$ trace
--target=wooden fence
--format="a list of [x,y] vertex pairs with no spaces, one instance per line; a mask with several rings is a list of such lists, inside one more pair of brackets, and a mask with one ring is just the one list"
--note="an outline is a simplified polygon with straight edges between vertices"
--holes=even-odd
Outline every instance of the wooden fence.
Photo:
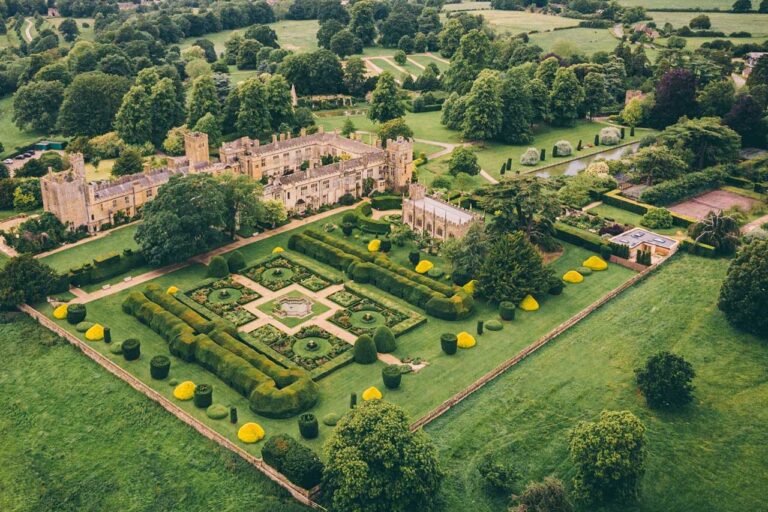
[[514,357],[504,362],[452,397],[448,399],[424,416],[412,423],[410,427],[412,431],[423,427],[438,418],[460,402],[529,356],[567,330],[572,327],[605,304],[645,278],[656,269],[656,265],[647,267],[647,268],[593,303],[551,331],[523,349]]
[[284,488],[298,501],[314,509],[326,510],[313,500],[320,492],[319,486],[308,491],[292,483],[283,475],[260,459],[249,453],[227,438],[191,416],[167,398],[141,381],[86,343],[64,329],[40,312],[28,305],[22,304],[19,309],[34,318],[42,325],[68,341],[79,349],[87,356],[135,389],[161,405],[166,410],[207,438],[238,455],[279,485]]

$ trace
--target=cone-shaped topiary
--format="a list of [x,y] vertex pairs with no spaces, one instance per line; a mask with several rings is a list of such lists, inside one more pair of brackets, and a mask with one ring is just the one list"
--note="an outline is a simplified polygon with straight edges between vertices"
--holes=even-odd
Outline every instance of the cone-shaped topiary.
[[352,392],[350,395],[350,409],[354,409],[357,403],[357,396],[355,392]]
[[484,331],[484,324],[483,320],[478,320],[477,323],[477,333],[478,335],[482,335]]
[[66,306],[66,317],[68,324],[75,325],[85,320],[86,316],[86,306],[83,304],[70,304]]
[[111,330],[110,328],[105,326],[103,330],[103,341],[106,343],[111,343],[112,339],[111,334]]
[[228,265],[225,259],[221,256],[214,256],[211,260],[208,266],[207,272],[207,276],[210,277],[222,278],[229,275],[229,270]]
[[402,373],[400,368],[396,365],[387,365],[382,370],[382,376],[385,387],[389,389],[395,389],[399,387],[401,382],[402,377]]
[[372,338],[367,334],[365,335],[361,335],[356,341],[353,348],[353,355],[354,361],[360,364],[373,364],[377,359],[377,355],[376,346]]
[[235,424],[238,422],[238,412],[236,407],[231,407],[229,411],[230,423]]
[[228,269],[230,273],[234,273],[245,268],[246,265],[244,256],[241,252],[236,250],[230,254],[227,260]]
[[373,337],[374,342],[377,352],[384,353],[388,353],[393,352],[396,348],[395,336],[389,328],[385,326],[380,326],[375,331]]
[[298,421],[299,430],[302,437],[306,439],[314,439],[318,437],[319,433],[319,426],[318,421],[315,415],[311,413],[306,413],[299,416]]

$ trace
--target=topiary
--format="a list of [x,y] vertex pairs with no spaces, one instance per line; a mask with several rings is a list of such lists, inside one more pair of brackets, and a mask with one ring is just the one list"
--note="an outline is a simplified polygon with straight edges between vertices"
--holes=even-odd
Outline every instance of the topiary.
[[262,455],[264,462],[271,466],[284,475],[292,482],[306,489],[312,488],[320,483],[323,472],[323,465],[318,456],[311,450],[298,442],[290,436],[281,434],[269,438],[262,449]]
[[526,150],[520,157],[520,164],[528,166],[532,166],[536,165],[539,161],[539,157],[540,155],[539,151],[535,148],[531,147]]
[[322,422],[327,426],[334,426],[338,423],[339,419],[340,419],[338,414],[334,413],[328,413],[323,417]]
[[238,421],[238,411],[236,407],[230,407],[229,413],[230,423],[235,425]]
[[206,409],[206,414],[209,418],[218,420],[227,417],[229,413],[229,409],[225,406],[220,404],[213,404]]
[[342,225],[341,230],[342,228],[342,233],[346,236],[350,236],[352,233],[354,228],[354,224],[347,222],[343,222]]
[[350,409],[354,409],[357,403],[357,396],[355,392],[352,392],[350,395]]
[[75,328],[76,331],[82,333],[86,332],[87,330],[91,328],[94,324],[93,322],[85,321],[78,323]]
[[83,304],[68,304],[66,312],[66,319],[69,324],[75,325],[85,320],[87,311],[86,310],[86,306]]
[[244,256],[241,252],[236,250],[230,254],[227,260],[227,265],[230,273],[235,273],[245,268],[246,264]]
[[388,253],[391,249],[392,245],[392,241],[390,239],[386,238],[381,240],[380,251],[386,253]]
[[478,335],[482,335],[483,333],[484,328],[484,324],[483,320],[478,320],[476,329]]
[[117,343],[110,344],[109,349],[110,353],[117,355],[122,354],[122,342],[115,342]]
[[421,258],[419,250],[409,251],[409,260],[413,266],[417,266],[421,259]]
[[384,353],[388,353],[392,352],[397,348],[395,337],[391,330],[385,326],[379,326],[374,332],[373,339],[377,352]]
[[560,295],[565,287],[565,283],[560,279],[556,277],[553,277],[549,284],[548,291],[549,295]]
[[516,307],[514,303],[508,301],[504,301],[499,304],[499,312],[501,319],[509,321],[514,320]]
[[499,331],[503,329],[503,325],[500,321],[493,319],[495,320],[490,320],[485,323],[485,328],[490,331]]
[[353,347],[353,358],[356,363],[361,364],[371,364],[377,361],[377,352],[375,343],[369,335],[365,334],[358,337]]
[[298,425],[301,436],[306,439],[314,439],[318,437],[319,433],[319,426],[318,421],[315,415],[311,413],[306,413],[299,416],[298,421]]
[[195,387],[194,396],[193,400],[196,407],[201,408],[207,408],[213,403],[212,397],[213,389],[211,385],[207,384],[200,384]]
[[613,252],[611,247],[608,245],[602,245],[600,248],[600,252],[601,258],[607,261],[609,261],[611,257]]
[[601,144],[606,145],[617,145],[620,141],[621,137],[620,132],[617,128],[613,127],[607,127],[600,130],[599,139]]
[[402,372],[398,365],[389,365],[382,368],[382,376],[385,387],[389,389],[395,389],[399,387],[401,382],[402,376]]
[[569,156],[572,154],[573,150],[571,143],[565,140],[561,140],[556,142],[555,147],[556,151],[556,155],[552,155],[560,157]]
[[448,355],[452,355],[457,352],[458,344],[458,340],[456,335],[452,333],[443,333],[440,338],[441,346],[444,353]]
[[111,343],[112,339],[111,334],[111,330],[110,328],[105,326],[103,330],[103,341],[106,343]]
[[207,272],[207,276],[210,277],[221,278],[229,276],[229,270],[228,265],[225,259],[221,256],[214,256],[208,265]]
[[140,356],[140,341],[134,338],[130,338],[123,341],[122,346],[122,353],[126,361],[130,361],[138,359]]
[[158,355],[153,357],[150,362],[150,373],[152,378],[158,380],[164,379],[168,376],[170,368],[170,359],[166,356],[162,355]]
[[587,267],[582,266],[577,269],[577,270],[581,275],[585,277],[591,275],[593,272],[593,270]]

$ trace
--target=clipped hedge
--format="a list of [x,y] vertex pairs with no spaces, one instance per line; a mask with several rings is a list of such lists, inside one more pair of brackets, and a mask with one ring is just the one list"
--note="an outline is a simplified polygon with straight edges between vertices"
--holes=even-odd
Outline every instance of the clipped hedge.
[[381,196],[376,196],[371,199],[371,204],[372,208],[379,210],[387,210],[402,209],[402,197],[393,195],[383,195]]
[[203,408],[207,409],[213,402],[213,388],[208,384],[198,384],[195,388],[193,399],[195,406],[199,408]]
[[456,335],[452,333],[443,333],[440,338],[441,348],[445,354],[449,355],[453,355],[457,352],[458,344],[458,340]]
[[698,172],[689,173],[684,175],[677,179],[665,181],[644,190],[641,195],[641,199],[646,202],[658,206],[663,206],[689,198],[719,187],[724,184],[728,173],[722,167],[716,167]]
[[[621,191],[618,189],[602,194],[601,199],[603,203],[641,215],[645,215],[649,209],[654,206],[640,202],[621,196]],[[696,219],[672,212],[673,225],[685,228],[697,222]]]
[[94,258],[92,263],[87,263],[81,266],[69,270],[67,274],[67,279],[69,283],[75,286],[81,286],[98,283],[129,271],[146,264],[146,260],[140,252],[127,249],[120,254],[114,252],[98,257]]
[[67,322],[72,325],[76,325],[85,320],[87,312],[85,304],[72,303],[67,305],[67,309],[66,318]]
[[130,338],[123,341],[122,346],[122,352],[123,356],[126,361],[130,361],[137,360],[140,356],[140,341],[134,338]]
[[681,248],[687,251],[692,254],[713,258],[717,257],[717,253],[715,247],[700,242],[696,243],[693,239],[687,238],[681,241]]
[[359,364],[371,364],[377,361],[377,353],[376,346],[372,338],[368,334],[363,334],[357,338],[353,347],[353,351],[354,361]]
[[298,421],[298,425],[301,436],[306,439],[314,439],[318,437],[319,433],[319,425],[318,420],[314,414],[310,413],[306,413],[299,416]]
[[509,321],[514,320],[515,316],[516,307],[514,303],[508,301],[504,301],[499,304],[499,311],[500,317],[504,320]]
[[554,222],[555,237],[559,239],[587,249],[599,253],[601,252],[601,248],[605,245],[605,241],[600,236],[560,222]]
[[377,352],[382,353],[390,353],[397,349],[396,344],[395,337],[391,330],[386,326],[380,326],[374,331],[373,338]]
[[400,386],[402,377],[402,371],[398,365],[386,365],[382,370],[382,376],[383,382],[386,388],[391,389],[396,389]]
[[361,230],[371,233],[378,234],[388,234],[391,229],[391,225],[388,221],[378,220],[371,218],[372,212],[372,208],[370,203],[364,202],[357,206],[354,210],[356,215],[357,225]]
[[170,360],[167,356],[159,355],[153,357],[150,361],[150,374],[153,379],[160,380],[164,379],[168,376],[171,364]]
[[307,489],[314,487],[320,483],[323,471],[323,465],[318,456],[310,449],[304,446],[288,435],[282,434],[268,438],[262,450],[263,461],[281,473],[293,483]]

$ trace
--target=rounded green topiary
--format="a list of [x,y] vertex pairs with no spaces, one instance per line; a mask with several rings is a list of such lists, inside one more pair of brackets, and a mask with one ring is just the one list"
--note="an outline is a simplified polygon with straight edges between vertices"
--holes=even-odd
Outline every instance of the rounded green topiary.
[[83,333],[89,329],[95,324],[92,322],[87,321],[83,321],[76,324],[75,330],[78,332]]
[[431,268],[427,273],[428,276],[437,279],[441,278],[444,274],[444,271],[440,269],[436,268]]
[[338,414],[334,413],[327,413],[322,419],[323,424],[327,426],[335,426],[338,422],[340,418]]
[[229,408],[223,405],[219,404],[213,404],[206,409],[206,414],[209,418],[214,419],[221,419],[226,418],[229,414]]
[[158,355],[153,357],[150,362],[150,373],[152,378],[158,380],[164,379],[168,376],[170,368],[170,359],[166,356],[162,355]]
[[208,265],[207,272],[207,276],[210,277],[222,278],[229,275],[229,268],[227,263],[225,259],[221,256],[214,256]]
[[399,387],[401,382],[402,377],[402,373],[400,368],[396,365],[387,365],[382,370],[382,376],[385,387],[389,389],[395,389]]
[[117,355],[122,354],[122,342],[117,342],[109,345],[109,349],[110,353]]
[[457,352],[458,344],[458,340],[456,335],[452,333],[442,333],[440,340],[442,349],[444,353],[448,355],[452,355]]
[[306,413],[299,416],[298,421],[299,430],[302,437],[306,439],[314,439],[318,437],[319,433],[319,426],[318,421],[315,415],[311,413]]
[[245,268],[246,264],[244,256],[241,252],[236,250],[229,255],[227,262],[228,268],[230,273],[234,273]]
[[501,319],[509,321],[514,320],[516,307],[514,303],[508,301],[504,301],[499,304],[499,312]]
[[178,379],[171,379],[168,381],[168,385],[172,387],[176,387],[179,383]]
[[592,269],[591,269],[587,267],[579,267],[577,270],[581,275],[585,277],[590,275],[593,273]]
[[83,321],[86,317],[86,306],[83,304],[68,304],[67,309],[67,314],[66,318],[68,323],[72,325],[75,325]]
[[485,328],[490,331],[499,331],[503,329],[503,324],[498,320],[493,319],[495,320],[490,320],[486,322],[485,323]]
[[196,407],[201,408],[208,408],[212,403],[212,398],[213,389],[211,385],[207,384],[200,384],[195,387],[193,400]]
[[130,361],[138,359],[140,356],[140,341],[134,338],[129,338],[122,342],[122,353],[126,361]]
[[395,336],[389,328],[385,326],[380,326],[375,331],[373,337],[374,342],[377,352],[382,353],[388,353],[393,352],[396,348],[396,343]]
[[376,346],[373,340],[368,334],[359,336],[353,347],[353,357],[354,361],[360,364],[373,364],[377,359],[377,353]]

